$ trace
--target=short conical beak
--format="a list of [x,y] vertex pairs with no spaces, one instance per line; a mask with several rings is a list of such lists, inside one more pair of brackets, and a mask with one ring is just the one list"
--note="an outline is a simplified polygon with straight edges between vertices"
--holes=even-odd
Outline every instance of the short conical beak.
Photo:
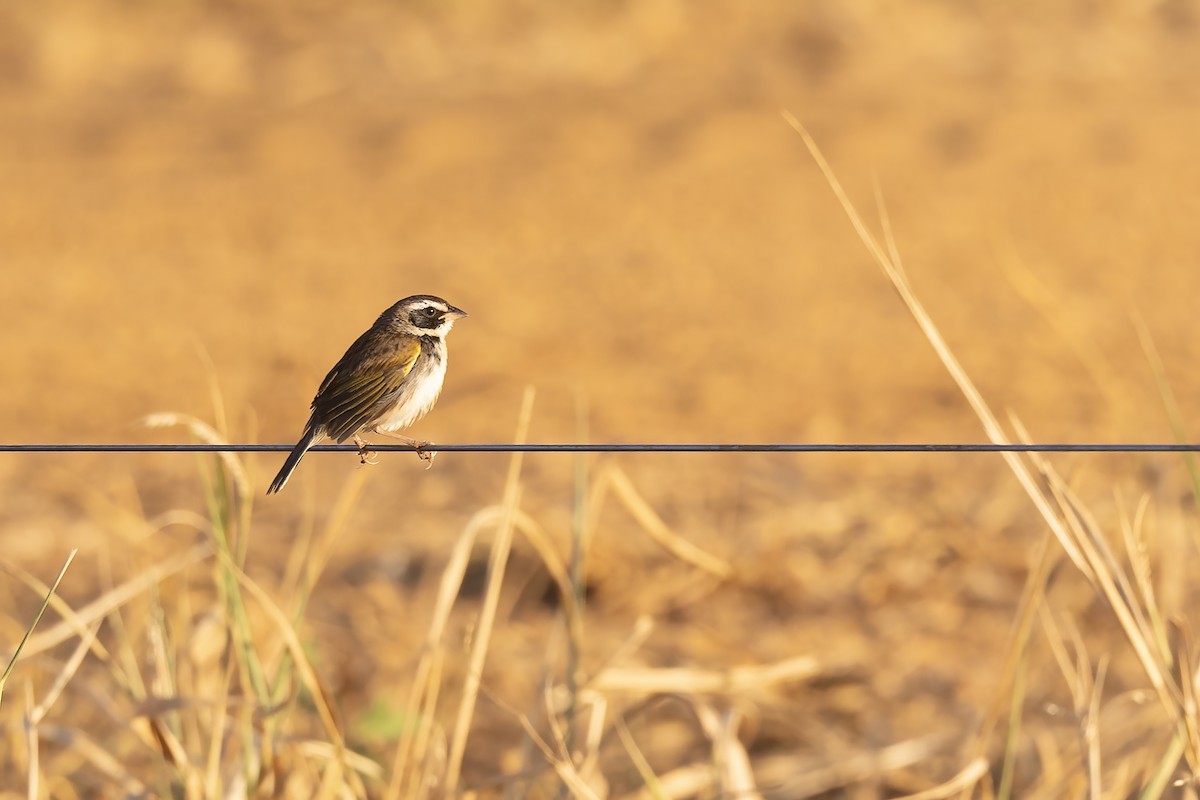
[[444,316],[453,319],[457,319],[469,316],[465,311],[453,306],[448,306],[448,309]]

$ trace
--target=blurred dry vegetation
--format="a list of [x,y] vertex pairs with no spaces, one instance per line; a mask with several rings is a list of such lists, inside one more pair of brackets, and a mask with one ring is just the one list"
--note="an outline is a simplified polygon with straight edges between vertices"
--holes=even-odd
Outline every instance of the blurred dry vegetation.
[[[1200,269],[1200,2],[817,2],[618,0],[480,2],[45,2],[0,4],[0,409],[6,442],[185,441],[201,430],[195,421],[160,432],[138,422],[155,411],[192,415],[229,441],[293,442],[323,372],[382,309],[407,293],[438,293],[472,313],[451,335],[451,373],[438,408],[413,433],[440,442],[511,441],[526,385],[537,389],[527,436],[533,441],[982,441],[981,426],[860,240],[781,109],[807,125],[873,226],[877,181],[913,287],[996,412],[1013,411],[1038,441],[1173,441],[1200,415]],[[282,456],[218,459],[158,454],[0,456],[0,651],[11,654],[70,548],[81,550],[3,691],[0,797],[493,796],[794,797],[949,796],[956,774],[971,797],[1157,796],[1185,791],[1200,759],[1194,699],[1193,565],[1200,533],[1188,469],[1178,456],[1071,456],[1033,467],[1043,515],[998,456],[526,456],[442,454],[430,472],[404,453],[363,468],[351,454],[310,455],[280,497],[259,497]],[[1069,558],[1046,520],[1060,519],[1086,552]],[[506,573],[487,567],[512,537]],[[572,546],[582,547],[577,586],[568,575]],[[486,656],[472,703],[471,657]],[[1181,431],[1163,410],[1173,389]]]

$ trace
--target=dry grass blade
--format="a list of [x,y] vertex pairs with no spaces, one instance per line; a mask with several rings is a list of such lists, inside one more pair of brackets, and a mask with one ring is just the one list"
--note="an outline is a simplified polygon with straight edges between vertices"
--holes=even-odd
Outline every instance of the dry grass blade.
[[715,783],[715,772],[711,766],[697,767],[695,772],[689,772],[684,776],[676,776],[672,783],[672,791],[684,790],[683,794],[667,793],[662,781],[655,773],[633,736],[622,716],[616,716],[615,727],[622,745],[638,772],[645,786],[636,797],[652,799],[679,797],[694,793],[699,794]]
[[[573,600],[572,584],[564,560],[560,557],[542,526],[530,515],[518,509],[514,521],[517,530],[524,535],[525,539],[536,552],[558,588],[565,608],[571,608]],[[494,508],[496,513],[495,520],[498,525],[502,520],[503,508]]]
[[[1041,473],[1038,477],[1016,453],[1003,453],[1006,462],[1074,565],[1108,601],[1167,712],[1189,739],[1189,753],[1200,751],[1191,730],[1181,719],[1187,714],[1181,707],[1181,697],[1153,643],[1153,633],[1131,587],[1090,516],[1044,459],[1031,454],[1031,460]],[[900,266],[893,242],[889,239],[891,253],[885,253],[865,225],[811,136],[793,116],[785,112],[784,118],[801,137],[864,244],[899,294],[937,355],[968,401],[992,442],[1005,445],[1008,441],[998,421],[915,295]]]
[[297,604],[301,609],[327,565],[333,550],[333,546],[345,529],[353,511],[356,507],[369,477],[374,474],[372,470],[360,469],[351,473],[338,496],[321,535],[312,541],[303,559],[304,569],[303,585],[299,587]]
[[693,703],[702,727],[712,743],[714,762],[717,766],[723,795],[754,800],[761,800],[762,796],[756,786],[749,756],[737,735],[741,715],[733,709],[719,713],[708,703]]
[[1007,704],[1011,709],[1012,699],[1006,695],[1016,683],[1015,678],[1028,647],[1035,620],[1045,600],[1045,589],[1055,566],[1061,560],[1057,550],[1052,547],[1051,534],[1047,534],[1040,542],[1033,560],[1034,565],[1026,579],[1007,646],[1005,662],[997,683],[993,701],[976,736],[973,751],[981,756],[986,753],[988,744]]
[[[151,698],[176,698],[180,695],[174,668],[174,660],[168,650],[166,626],[163,609],[154,596],[153,622],[146,631],[150,642],[150,652]],[[145,730],[168,762],[176,769],[185,785],[198,785],[200,775],[188,756],[187,750],[174,731],[161,718],[163,711],[153,710],[153,704],[148,703],[145,717],[135,721],[134,726]]]
[[[432,719],[431,713],[435,710],[443,651],[442,639],[456,598],[464,578],[478,533],[492,521],[491,508],[478,512],[470,519],[455,543],[440,581],[433,615],[430,621],[407,705],[409,712],[417,708],[427,709],[422,719]],[[418,720],[414,732],[402,731],[393,763],[392,776],[385,798],[394,800],[400,796],[410,773],[422,769],[429,726]],[[410,781],[410,794],[414,794],[420,785]]]
[[[456,542],[441,578],[433,616],[430,622],[407,709],[423,708],[421,720],[432,720],[438,692],[437,680],[443,655],[442,639],[455,601],[462,584],[478,532],[490,526],[504,524],[504,506],[492,506],[479,511],[471,518]],[[399,797],[412,767],[427,772],[423,764],[432,727],[418,720],[414,736],[401,735],[393,765],[392,777],[385,798]],[[544,563],[563,591],[567,590],[565,571],[541,530],[533,520],[516,509],[513,520],[516,527],[524,532],[543,558]],[[423,783],[414,778],[409,784],[411,792],[418,792]]]
[[235,566],[230,565],[243,588],[253,596],[275,625],[278,632],[286,643],[302,684],[308,692],[326,731],[339,753],[345,750],[344,739],[327,698],[327,694],[316,673],[308,659],[303,646],[295,630],[287,616],[261,587]]
[[[930,316],[913,292],[898,261],[884,252],[842,189],[841,184],[809,133],[794,116],[785,112],[784,119],[803,140],[861,240],[893,285],[944,366],[982,424],[989,440],[995,444],[1009,444],[1008,438],[980,392],[948,345]],[[1015,452],[1003,452],[1002,456],[1062,546],[1078,570],[1092,580],[1092,570],[1038,487],[1038,483]]]
[[[607,797],[609,793],[608,782],[596,767],[599,759],[598,749],[603,727],[606,704],[597,710],[599,719],[593,716],[593,731],[597,734],[593,744],[597,748],[588,755],[582,755],[572,751],[567,734],[558,718],[553,712],[553,687],[547,682],[543,696],[549,726],[561,757],[553,759],[553,765],[557,773],[567,787],[575,791],[576,796],[588,796]],[[582,786],[586,791],[579,791],[576,786]],[[529,726],[529,720],[524,720],[523,725]]]
[[936,787],[917,793],[905,796],[900,800],[942,800],[959,793],[967,791],[976,784],[988,773],[988,761],[982,757],[978,757],[970,762],[956,775],[948,781]]
[[[586,605],[586,573],[585,562],[588,554],[585,548],[588,519],[589,473],[590,457],[584,453],[578,453],[574,458],[571,524],[568,556],[569,570],[568,591],[563,596],[562,617],[566,625],[564,679],[565,701],[566,750],[574,755],[579,695],[579,684],[584,645],[584,613]],[[588,407],[584,394],[576,395],[576,441],[585,442],[589,440]],[[597,773],[598,752],[592,750],[580,762],[580,771],[586,775]]]
[[66,685],[75,674],[82,663],[99,629],[98,625],[92,628],[83,636],[70,657],[57,676],[55,682],[40,703],[32,706],[32,687],[27,683],[27,712],[25,718],[25,724],[29,757],[28,782],[28,797],[33,800],[40,796],[38,785],[40,774],[38,767],[38,728]]
[[81,731],[53,725],[43,725],[40,729],[41,738],[55,743],[65,749],[69,749],[113,782],[119,785],[123,796],[130,797],[140,797],[149,796],[147,787],[124,767],[119,760]]
[[1198,675],[1194,649],[1189,631],[1177,623],[1173,623],[1172,628],[1175,651],[1175,662],[1179,682],[1182,687],[1183,697],[1182,709],[1186,735],[1185,742],[1188,746],[1185,751],[1192,770],[1193,781],[1200,773],[1200,755],[1197,751],[1197,743],[1200,739],[1200,721],[1197,717],[1200,707],[1197,697],[1197,688],[1196,683]]
[[325,741],[313,740],[298,742],[294,747],[296,753],[310,759],[328,762],[344,759],[346,765],[365,777],[378,780],[383,777],[382,767],[376,762],[362,755],[350,750],[339,750],[335,745]]
[[628,636],[598,667],[593,674],[597,676],[610,669],[609,665],[621,663],[638,651],[646,642],[654,631],[655,623],[654,618],[649,615],[641,615],[636,619],[633,629]]
[[1131,411],[1128,398],[1115,389],[1121,385],[1119,373],[1115,370],[1090,331],[1080,324],[1080,318],[1073,314],[1063,314],[1063,301],[1027,263],[1011,237],[993,242],[997,260],[1005,271],[1011,285],[1041,317],[1044,323],[1054,331],[1057,339],[1066,344],[1086,371],[1096,391],[1103,393],[1117,418]]
[[1012,677],[1011,684],[1007,732],[1004,743],[1004,752],[999,784],[995,791],[996,796],[1002,800],[1008,800],[1012,795],[1012,788],[1015,778],[1017,762],[1020,754],[1023,710],[1027,699],[1027,666],[1025,658],[1021,658],[1016,673]]
[[1079,729],[1079,765],[1088,786],[1088,797],[1097,798],[1100,789],[1099,770],[1100,759],[1098,729],[1101,693],[1106,666],[1103,659],[1096,672],[1093,672],[1084,637],[1070,618],[1065,618],[1060,626],[1049,610],[1043,605],[1040,614],[1047,641],[1072,696],[1072,716]]
[[[1135,574],[1133,582],[1129,579],[1109,547],[1095,520],[1053,467],[1041,454],[1031,453],[1030,460],[1040,474],[1078,547],[1093,568],[1093,585],[1108,601],[1166,710],[1178,721],[1186,725],[1187,714],[1180,709],[1180,684],[1171,678],[1169,667],[1170,654],[1161,645],[1160,628],[1156,627],[1157,607],[1149,581],[1149,564],[1137,555],[1138,548],[1130,546],[1129,524],[1122,517],[1127,549]],[[1200,752],[1200,737],[1188,726],[1192,752]],[[1014,417],[1014,423],[1023,441],[1030,441],[1024,427]],[[1140,592],[1133,590],[1136,582]]]
[[[715,783],[715,772],[713,766],[707,763],[693,763],[670,771],[654,778],[654,784],[645,786],[633,794],[626,796],[626,800],[657,800],[711,796],[711,788]],[[622,744],[633,758],[635,754],[645,763],[644,758],[640,753],[630,749],[636,747],[636,743],[622,736]],[[643,780],[647,777],[642,773]]]
[[[933,321],[913,292],[898,262],[884,252],[868,229],[844,191],[832,169],[803,125],[791,113],[783,112],[784,119],[801,137],[839,201],[863,243],[894,286],[922,331],[982,424],[989,440],[996,444],[1010,444],[997,419],[941,335]],[[1092,569],[1074,543],[1028,468],[1015,452],[1003,452],[1002,456],[1058,540],[1070,559],[1083,574],[1093,580]]]
[[[455,544],[441,578],[434,609],[406,708],[411,712],[416,709],[424,710],[412,731],[402,732],[393,763],[391,779],[384,797],[393,800],[400,797],[406,785],[410,796],[418,796],[425,781],[420,777],[427,772],[426,756],[431,728],[429,723],[435,710],[443,648],[441,641],[465,574],[476,539],[480,531],[493,524],[504,525],[505,514],[504,505],[481,510],[470,519]],[[525,441],[532,412],[533,390],[527,390],[520,413],[515,441]],[[511,461],[505,496],[507,501],[509,490],[517,491],[521,460],[518,452]],[[509,525],[515,524],[520,516],[514,504],[510,510]],[[462,752],[458,756],[461,765]]]
[[[518,722],[525,731],[530,742],[540,751],[562,781],[566,788],[576,797],[599,799],[607,796],[607,786],[600,792],[594,789],[567,750],[564,733],[552,711],[551,690],[548,686],[543,698],[549,712],[548,719],[557,749],[553,748],[538,732],[527,715],[518,712],[503,701],[489,693],[489,697],[499,706],[509,712]],[[603,785],[603,778],[598,773],[591,776]],[[509,796],[514,796],[510,786]]]
[[186,751],[176,735],[159,717],[148,716],[132,720],[131,727],[148,746],[159,751],[165,762],[178,771],[182,783],[193,786],[199,778],[199,773],[191,763]]
[[[157,412],[144,417],[141,421],[146,427],[185,427],[198,439],[206,444],[221,445],[229,443],[214,427],[193,416],[171,412]],[[243,465],[234,453],[220,450],[217,454],[233,479],[239,497],[244,501],[251,497],[249,478]]]
[[1157,800],[1165,794],[1168,786],[1172,784],[1176,768],[1184,754],[1186,744],[1185,737],[1180,734],[1176,734],[1151,773],[1138,800]]
[[[1133,323],[1159,393],[1163,406],[1176,441],[1183,443],[1190,441],[1185,428],[1184,420],[1167,376],[1166,368],[1156,346],[1152,335],[1141,313],[1134,313]],[[1194,453],[1184,452],[1182,455],[1191,479],[1194,497],[1200,500],[1200,467]],[[1193,545],[1198,542],[1193,536]]]
[[37,722],[34,718],[33,699],[33,691],[31,682],[25,682],[25,693],[26,713],[24,717],[24,727],[28,762],[27,769],[27,800],[38,800],[40,793],[40,781],[41,777],[40,764],[40,752],[38,744]]
[[[73,612],[69,608],[56,606],[56,610],[65,611],[64,620],[47,630],[30,638],[25,650],[26,657],[46,651],[76,635],[83,635],[89,626],[164,579],[198,562],[211,555],[212,549],[206,544],[196,546],[182,554],[170,558],[139,573],[85,606]],[[0,563],[0,567],[11,572],[16,571],[12,565]]]
[[557,774],[574,797],[581,798],[585,800],[601,800],[600,796],[589,786],[570,759],[563,754],[556,753],[542,738],[524,715],[518,715],[518,720],[530,738],[542,752]]
[[220,795],[220,777],[222,745],[225,735],[225,722],[227,718],[230,702],[230,685],[237,666],[230,661],[225,667],[216,709],[213,714],[208,745],[208,759],[204,769],[203,782],[206,797],[215,797]]
[[[545,530],[534,518],[518,508],[513,522],[516,530],[522,534],[541,560],[558,589],[565,605],[571,601],[571,586],[565,562],[556,550]],[[501,504],[483,508],[471,519],[481,529],[500,526],[504,522],[505,509]]]
[[1062,512],[1081,550],[1092,565],[1093,584],[1107,600],[1164,707],[1174,720],[1181,723],[1185,715],[1181,708],[1180,688],[1171,677],[1165,661],[1154,645],[1155,639],[1144,612],[1135,601],[1136,597],[1128,580],[1110,552],[1094,521],[1050,464],[1035,454],[1033,460],[1048,485],[1051,495]]
[[[20,642],[15,649],[4,670],[0,675],[0,702],[2,702],[4,690],[18,659],[28,644],[35,628],[40,621],[56,592],[66,572],[77,553],[78,549],[72,549],[54,581],[45,594],[41,605],[34,619],[27,628]],[[32,648],[30,654],[37,651]]]
[[815,657],[801,656],[764,666],[736,667],[726,671],[719,671],[682,668],[608,668],[594,676],[588,684],[590,690],[606,693],[653,694],[660,693],[710,694],[717,693],[738,694],[765,688],[774,684],[805,680],[819,674],[819,665]]
[[209,351],[201,339],[193,334],[191,343],[193,351],[202,365],[208,385],[210,402],[212,406],[217,431],[228,431],[223,397],[218,378],[218,371]]
[[581,692],[577,700],[579,705],[589,710],[589,721],[583,745],[583,755],[579,762],[578,770],[582,776],[589,776],[599,774],[600,750],[606,727],[609,704],[607,698],[595,692]]
[[1101,658],[1092,682],[1092,690],[1089,700],[1083,730],[1084,742],[1086,746],[1089,792],[1092,800],[1100,800],[1102,790],[1101,773],[1101,758],[1099,724],[1103,689],[1108,663],[1106,658]]
[[[596,481],[588,504],[593,514],[598,516],[606,489],[610,487],[630,513],[653,540],[677,558],[722,580],[732,575],[732,566],[725,561],[705,551],[673,532],[637,491],[627,474],[612,462],[605,465]],[[594,520],[588,530],[596,530]]]
[[416,755],[419,772],[412,788],[420,793],[433,785],[444,769],[446,747],[444,730],[436,725],[435,717],[441,686],[440,678],[445,654],[444,648],[438,646],[432,650],[429,674],[432,678],[420,709],[419,728],[416,733],[413,750]]
[[46,693],[42,700],[31,712],[30,717],[34,725],[39,724],[46,716],[82,663],[98,632],[100,626],[96,623],[82,637],[69,658],[57,675],[54,683]]
[[1122,535],[1122,539],[1125,545],[1126,555],[1131,568],[1156,646],[1156,650],[1166,658],[1170,651],[1167,624],[1160,610],[1154,584],[1148,546],[1144,532],[1146,516],[1149,508],[1150,498],[1144,494],[1139,500],[1138,507],[1131,522],[1118,495]]
[[[211,540],[222,557],[216,562],[219,573],[218,586],[222,603],[226,607],[234,637],[242,677],[251,688],[260,705],[271,706],[276,698],[270,696],[261,657],[253,643],[250,624],[232,567],[241,568],[244,564],[249,542],[252,504],[249,477],[240,459],[232,451],[218,451],[214,478],[206,482],[205,498],[207,502],[211,524]],[[190,415],[161,411],[143,418],[143,424],[152,427],[183,426],[204,443],[223,446],[229,442],[220,431]],[[223,418],[219,394],[215,391],[214,402],[218,415]],[[268,731],[274,724],[274,719],[267,719]]]
[[[493,543],[488,565],[488,575],[478,625],[473,644],[446,766],[444,791],[452,796],[457,790],[461,767],[481,681],[483,668],[499,602],[500,592],[511,547],[521,489],[520,476],[523,460],[520,452],[513,454],[507,476],[502,505],[504,512]],[[531,386],[524,391],[514,442],[522,443],[526,441],[533,410],[534,392]]]
[[932,735],[893,744],[878,750],[853,754],[841,760],[814,768],[803,763],[799,755],[781,755],[761,757],[756,761],[756,774],[760,784],[774,797],[803,798],[831,794],[841,787],[878,779],[881,774],[909,767],[933,755],[946,744],[948,737],[941,735]]

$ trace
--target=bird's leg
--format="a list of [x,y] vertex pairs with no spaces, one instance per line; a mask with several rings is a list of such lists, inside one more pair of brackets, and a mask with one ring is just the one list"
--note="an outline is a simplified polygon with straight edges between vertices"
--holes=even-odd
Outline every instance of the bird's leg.
[[427,469],[432,466],[433,459],[436,453],[423,450],[423,448],[433,444],[431,441],[418,440],[398,433],[381,430],[377,432],[400,441],[408,445],[413,447],[418,456],[421,460],[426,462]]
[[372,458],[377,454],[369,446],[369,444],[358,436],[356,435],[352,438],[358,449],[358,453],[360,457],[360,463],[366,465],[373,465],[378,463],[377,459]]

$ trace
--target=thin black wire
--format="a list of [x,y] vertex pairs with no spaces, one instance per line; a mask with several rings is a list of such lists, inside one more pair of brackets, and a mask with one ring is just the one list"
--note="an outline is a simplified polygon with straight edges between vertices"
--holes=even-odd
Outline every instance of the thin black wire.
[[[524,444],[504,443],[475,443],[471,444],[432,444],[422,447],[425,452],[544,453],[558,452],[621,453],[995,453],[999,452],[1078,453],[1167,453],[1200,452],[1200,444],[1128,443],[1063,443],[1041,444],[948,443],[859,443],[849,444],[815,443],[545,443]],[[286,452],[293,449],[293,444],[218,444],[196,443],[140,444],[102,444],[0,444],[0,453],[54,452],[59,453],[95,452],[116,453],[178,452]],[[316,445],[311,450],[317,452],[358,452],[357,445]],[[369,448],[373,452],[412,451],[413,447],[401,444],[372,444]]]

